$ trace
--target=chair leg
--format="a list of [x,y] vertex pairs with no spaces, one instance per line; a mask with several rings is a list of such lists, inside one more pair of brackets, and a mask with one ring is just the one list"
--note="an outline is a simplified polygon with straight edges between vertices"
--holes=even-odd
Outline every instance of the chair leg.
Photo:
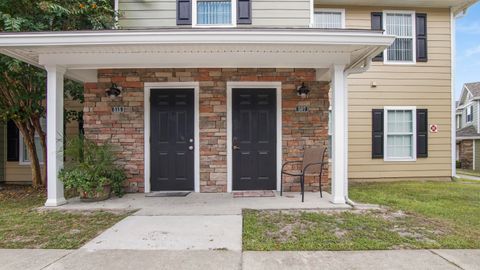
[[285,174],[281,173],[281,184],[280,191],[280,195],[283,196],[283,175]]
[[320,173],[319,180],[319,186],[320,194],[320,198],[323,198],[322,191],[321,179],[321,175]]
[[301,178],[301,190],[302,200],[302,204],[304,201],[304,175],[302,175]]

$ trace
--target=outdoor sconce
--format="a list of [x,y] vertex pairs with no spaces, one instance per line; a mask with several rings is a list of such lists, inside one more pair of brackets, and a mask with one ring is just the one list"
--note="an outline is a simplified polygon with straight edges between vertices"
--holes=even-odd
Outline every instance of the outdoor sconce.
[[308,95],[310,91],[307,86],[306,86],[304,82],[302,82],[302,84],[297,90],[297,95],[301,97],[302,98],[306,98]]
[[118,97],[121,93],[121,87],[119,87],[114,83],[112,83],[111,87],[105,90],[106,96],[107,96],[113,99],[113,98]]

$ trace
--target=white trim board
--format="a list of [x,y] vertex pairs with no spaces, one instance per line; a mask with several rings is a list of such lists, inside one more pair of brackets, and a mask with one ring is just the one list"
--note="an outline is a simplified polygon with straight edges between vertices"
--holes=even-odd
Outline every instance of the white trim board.
[[277,132],[276,166],[277,176],[277,191],[280,191],[281,182],[281,177],[280,172],[282,164],[282,144],[283,140],[282,131],[282,82],[227,82],[227,192],[233,192],[233,161],[232,146],[233,132],[232,128],[233,124],[232,95],[233,88],[272,88],[276,89],[276,110]]
[[194,159],[194,192],[200,192],[200,129],[199,125],[200,121],[199,96],[199,82],[160,82],[158,83],[145,83],[144,86],[144,185],[145,193],[151,192],[150,179],[151,174],[150,169],[150,138],[151,134],[150,127],[150,111],[151,105],[150,100],[150,96],[152,89],[168,89],[189,90],[194,89],[194,142],[195,146]]

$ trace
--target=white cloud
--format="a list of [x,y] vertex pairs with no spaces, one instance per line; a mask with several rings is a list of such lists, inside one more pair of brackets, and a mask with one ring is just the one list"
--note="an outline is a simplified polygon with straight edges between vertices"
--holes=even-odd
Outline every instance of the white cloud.
[[457,30],[460,32],[470,34],[480,34],[480,22],[472,22],[474,23],[466,24],[458,24],[457,26]]
[[476,46],[478,47],[471,48],[466,50],[466,56],[469,57],[474,56],[472,55],[480,54],[480,46]]

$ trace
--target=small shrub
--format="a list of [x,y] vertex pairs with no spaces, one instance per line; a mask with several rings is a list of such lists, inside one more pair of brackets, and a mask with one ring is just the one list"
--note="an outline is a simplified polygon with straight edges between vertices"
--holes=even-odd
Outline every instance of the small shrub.
[[126,179],[124,171],[115,164],[115,157],[111,149],[111,145],[107,143],[99,145],[94,142],[83,137],[79,137],[69,141],[66,146],[65,154],[69,157],[65,165],[65,168],[60,171],[59,178],[64,184],[67,189],[72,188],[87,194],[92,198],[96,194],[101,193],[106,185],[110,185],[114,194],[120,197],[124,194],[123,184]]

